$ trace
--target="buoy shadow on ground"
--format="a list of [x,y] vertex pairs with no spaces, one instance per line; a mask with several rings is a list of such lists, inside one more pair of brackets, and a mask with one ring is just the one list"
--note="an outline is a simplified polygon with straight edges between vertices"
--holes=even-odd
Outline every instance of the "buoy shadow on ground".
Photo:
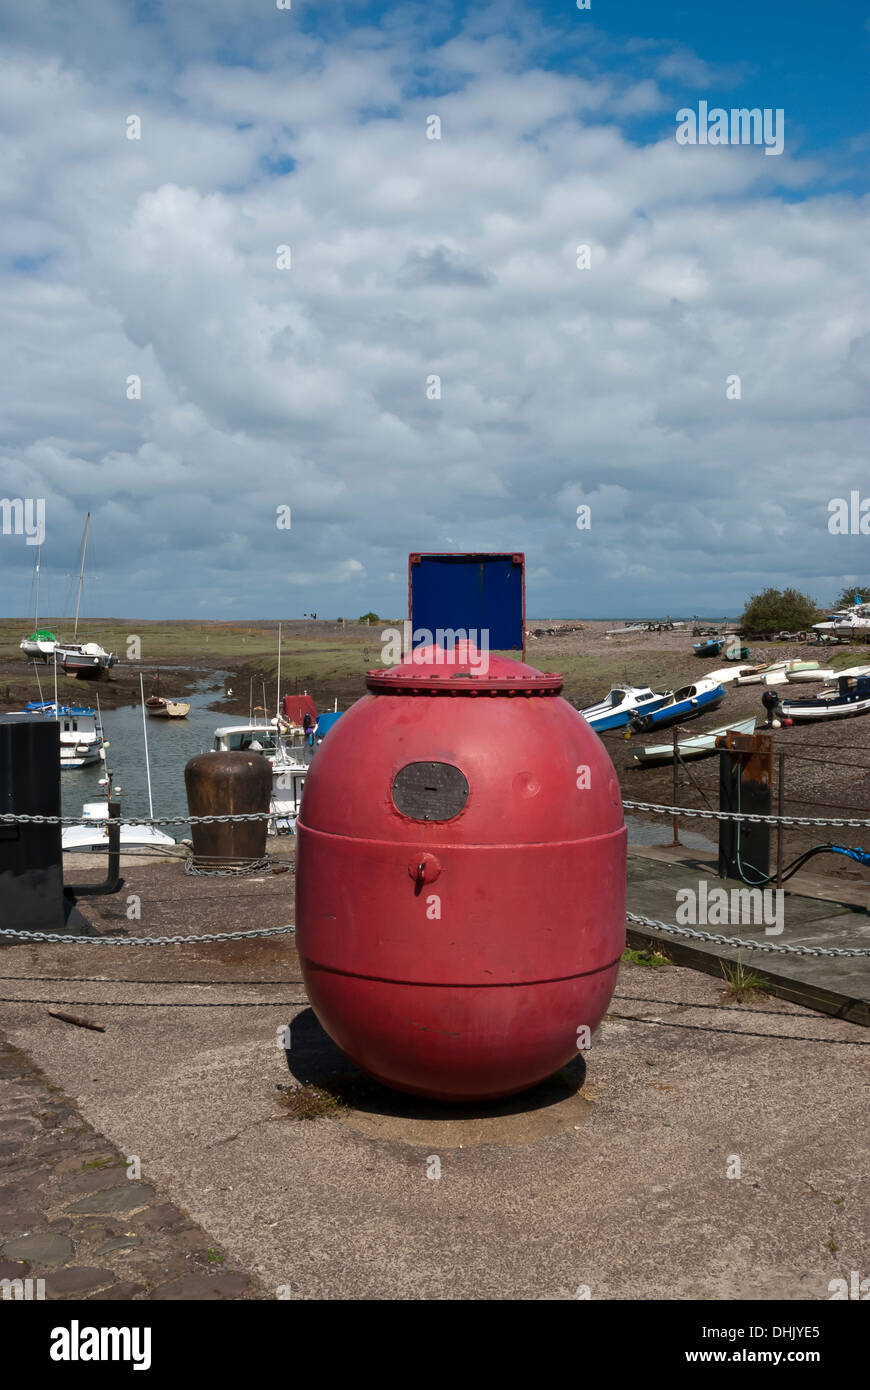
[[288,1070],[296,1086],[314,1086],[341,1102],[333,1117],[370,1137],[432,1148],[453,1148],[483,1144],[524,1145],[577,1128],[587,1120],[595,1107],[581,1093],[587,1068],[581,1054],[547,1080],[521,1093],[490,1101],[476,1101],[465,1104],[430,1100],[390,1089],[368,1076],[349,1060],[323,1030],[312,1009],[306,1008],[289,1024],[290,1046],[286,1051]]

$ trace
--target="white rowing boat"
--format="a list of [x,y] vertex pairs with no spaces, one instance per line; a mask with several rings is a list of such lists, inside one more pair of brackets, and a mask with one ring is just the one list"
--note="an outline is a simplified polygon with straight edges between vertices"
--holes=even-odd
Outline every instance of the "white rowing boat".
[[739,665],[714,670],[706,673],[706,678],[722,684],[752,675],[758,668],[753,665]]
[[[700,757],[715,751],[716,739],[730,732],[750,734],[756,730],[756,716],[750,717],[710,731],[678,740],[679,756],[684,759]],[[634,755],[634,761],[644,765],[672,761],[674,755],[673,742],[665,744],[649,745],[638,749]]]
[[793,683],[829,682],[835,678],[835,671],[831,669],[814,669],[789,671],[785,674],[788,682]]
[[786,683],[789,677],[789,672],[802,671],[816,671],[819,667],[819,662],[815,660],[792,659],[774,662],[762,667],[757,667],[752,673],[737,679],[735,683],[738,687],[753,684],[759,684],[770,686]]

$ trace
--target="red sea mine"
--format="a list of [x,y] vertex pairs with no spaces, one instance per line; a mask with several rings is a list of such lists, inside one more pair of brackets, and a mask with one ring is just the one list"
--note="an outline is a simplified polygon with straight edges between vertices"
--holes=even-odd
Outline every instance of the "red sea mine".
[[309,770],[297,830],[296,916],[298,949],[310,1002],[324,1030],[360,1068],[392,1088],[453,1102],[489,1099],[524,1090],[566,1064],[601,1021],[613,993],[625,936],[626,834],[617,775],[600,739],[560,693],[563,679],[511,659],[429,647],[412,653],[390,670],[368,672],[368,692],[332,728]]

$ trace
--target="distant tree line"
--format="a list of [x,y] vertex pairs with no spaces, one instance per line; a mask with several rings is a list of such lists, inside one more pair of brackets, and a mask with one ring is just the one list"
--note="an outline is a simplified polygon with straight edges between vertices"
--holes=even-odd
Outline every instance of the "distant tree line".
[[[792,588],[781,590],[770,587],[759,594],[752,595],[748,601],[740,620],[740,628],[746,635],[753,636],[780,631],[794,632],[808,629],[823,616],[823,611],[811,597]],[[838,609],[849,607],[857,599],[862,602],[870,602],[870,588],[855,585],[844,587],[832,607]]]

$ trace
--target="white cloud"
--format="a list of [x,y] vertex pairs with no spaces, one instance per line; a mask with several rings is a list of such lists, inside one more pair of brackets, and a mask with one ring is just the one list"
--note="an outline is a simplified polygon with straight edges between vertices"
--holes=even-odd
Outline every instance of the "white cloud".
[[[7,213],[0,240],[10,271],[0,282],[5,324],[2,494],[47,496],[46,569],[69,567],[85,510],[110,581],[96,607],[129,615],[189,611],[218,594],[239,611],[281,613],[286,594],[303,609],[400,608],[409,549],[523,548],[529,561],[531,610],[578,612],[694,607],[736,599],[760,580],[814,587],[859,563],[851,545],[827,535],[825,502],[865,479],[870,329],[864,255],[870,218],[860,198],[810,192],[817,169],[789,152],[767,160],[760,149],[678,148],[669,127],[667,85],[703,72],[683,50],[639,52],[630,76],[584,64],[582,77],[535,67],[522,38],[502,39],[488,10],[440,49],[399,9],[383,31],[339,30],[325,42],[266,20],[240,35],[231,3],[173,13],[171,51],[109,3],[93,55],[64,16],[52,30],[44,4],[17,21],[17,45],[0,76],[0,118],[9,137],[0,177]],[[24,608],[32,558],[0,538],[8,607]],[[625,122],[657,111],[664,115],[662,138],[639,145]],[[434,73],[445,94],[422,97],[413,73]],[[592,505],[592,530],[578,534],[574,510],[581,499]],[[743,400],[725,400],[725,377],[740,374]],[[233,67],[216,53],[230,34],[240,47]],[[292,530],[276,530],[275,508],[293,506]],[[143,119],[141,142],[124,136],[131,110]],[[442,140],[426,140],[428,114],[442,116]],[[592,246],[592,269],[575,268],[578,244]],[[125,398],[131,373],[142,376],[142,401]],[[292,247],[292,270],[276,268],[277,246]],[[441,376],[441,400],[426,397],[430,375]]]

